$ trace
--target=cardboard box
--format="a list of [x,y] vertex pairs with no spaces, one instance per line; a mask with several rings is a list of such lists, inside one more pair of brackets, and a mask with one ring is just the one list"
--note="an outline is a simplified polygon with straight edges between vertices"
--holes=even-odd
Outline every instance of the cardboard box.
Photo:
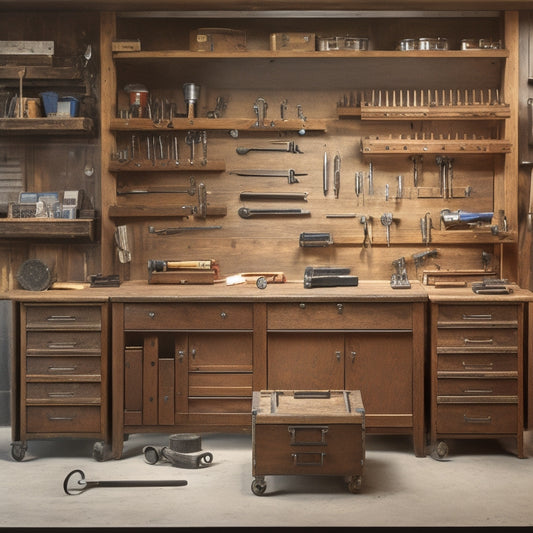
[[121,39],[117,40],[112,40],[112,52],[132,52],[141,51],[141,44],[140,39],[133,40],[127,39]]
[[284,50],[291,51],[315,51],[315,33],[297,32],[284,32],[282,33],[271,33],[270,38],[270,49],[274,51]]

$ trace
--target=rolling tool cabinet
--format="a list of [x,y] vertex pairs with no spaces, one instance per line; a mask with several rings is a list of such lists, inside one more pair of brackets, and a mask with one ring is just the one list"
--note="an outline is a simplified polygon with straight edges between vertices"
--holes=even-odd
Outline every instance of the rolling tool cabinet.
[[439,291],[430,291],[431,339],[431,437],[434,458],[444,458],[448,453],[448,445],[445,439],[514,437],[516,441],[516,453],[519,458],[524,458],[523,432],[524,426],[524,345],[525,341],[524,308],[531,296],[530,292],[515,288],[512,294],[499,296],[491,295],[477,296],[468,289]]
[[16,361],[13,367],[13,427],[12,458],[21,462],[27,452],[27,440],[57,438],[62,437],[96,439],[92,454],[98,461],[106,458],[110,440],[110,422],[108,412],[108,342],[109,336],[108,305],[101,297],[88,301],[67,301],[43,302],[36,299],[20,302],[15,306],[19,327],[20,362]]
[[344,476],[347,480],[349,492],[356,493],[361,489],[365,454],[365,412],[360,391],[318,391],[255,391],[253,395],[252,418],[252,473],[254,477],[251,487],[252,492],[257,495],[265,494],[266,486],[265,475],[313,475]]

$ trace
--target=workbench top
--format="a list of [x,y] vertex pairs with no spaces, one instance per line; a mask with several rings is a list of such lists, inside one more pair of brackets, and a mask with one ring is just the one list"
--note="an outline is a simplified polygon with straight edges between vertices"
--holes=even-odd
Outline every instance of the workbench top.
[[470,287],[443,287],[426,286],[417,281],[412,281],[410,289],[392,289],[388,280],[364,280],[354,287],[329,287],[305,289],[302,281],[288,281],[284,283],[271,283],[264,289],[258,289],[253,282],[229,286],[222,282],[206,285],[171,285],[149,284],[145,281],[131,281],[123,282],[120,287],[101,287],[70,290],[66,289],[39,291],[15,290],[4,293],[0,297],[14,301],[53,302],[136,302],[149,301],[172,302],[186,301],[229,302],[287,302],[318,301],[391,302],[414,302],[427,301],[442,302],[465,301],[487,302],[502,301],[533,301],[533,292],[513,284],[511,294],[499,294],[483,295],[475,294]]

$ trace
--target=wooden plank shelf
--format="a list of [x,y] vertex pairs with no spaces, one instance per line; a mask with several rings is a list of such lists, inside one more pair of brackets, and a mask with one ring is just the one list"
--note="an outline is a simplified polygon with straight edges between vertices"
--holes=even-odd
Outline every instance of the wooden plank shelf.
[[94,124],[92,119],[83,117],[45,117],[41,118],[0,118],[0,135],[25,134],[48,134],[53,135],[76,134],[87,134],[93,132]]
[[151,119],[139,118],[133,118],[129,119],[110,119],[110,131],[165,131],[165,133],[170,133],[174,130],[240,130],[264,132],[277,131],[297,131],[301,130],[310,131],[326,131],[326,119],[305,120],[293,119],[283,120],[279,119],[270,121],[266,120],[264,126],[256,126],[256,119],[250,118],[216,118],[212,119],[204,118],[174,118],[172,121],[173,127],[168,127],[169,121],[163,120],[156,124]]
[[[125,206],[113,205],[109,207],[108,214],[110,218],[164,218],[185,217],[204,218],[199,212],[193,213],[191,209],[184,209],[180,206],[174,205],[162,205],[154,207],[142,205],[130,206]],[[227,208],[223,206],[207,206],[205,216],[226,216],[227,212]]]
[[0,238],[9,239],[40,239],[48,240],[57,239],[73,241],[80,240],[85,240],[94,241],[95,237],[95,219],[61,219],[39,218],[9,218],[7,219],[0,219]]
[[226,168],[225,160],[208,160],[205,166],[195,161],[192,165],[184,156],[178,165],[175,164],[174,160],[157,160],[153,165],[151,161],[146,160],[138,161],[127,161],[123,162],[115,161],[110,162],[108,166],[109,171],[114,172],[148,172],[152,171],[163,172],[169,171],[178,172],[224,172]]
[[361,140],[361,152],[366,155],[379,154],[378,155],[403,153],[412,154],[437,154],[441,153],[454,154],[501,154],[510,153],[512,149],[512,144],[508,141],[504,140],[486,139],[422,139],[372,138],[367,137]]

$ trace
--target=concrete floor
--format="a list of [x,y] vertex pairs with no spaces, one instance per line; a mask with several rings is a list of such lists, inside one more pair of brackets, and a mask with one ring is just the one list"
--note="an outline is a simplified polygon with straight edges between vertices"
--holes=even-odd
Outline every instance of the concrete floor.
[[[518,459],[514,454],[513,440],[450,441],[446,461],[414,457],[410,437],[367,435],[365,471],[361,493],[349,493],[342,478],[328,477],[267,476],[267,489],[263,497],[251,493],[251,437],[247,435],[202,435],[202,450],[213,453],[212,464],[202,469],[182,469],[166,463],[147,464],[141,451],[146,444],[169,446],[169,435],[132,435],[125,444],[123,459],[98,462],[92,458],[92,441],[74,440],[30,441],[23,461],[17,462],[11,458],[11,435],[9,427],[0,427],[0,527],[249,527],[312,526],[316,527],[427,526],[533,526],[533,434],[526,433],[526,449],[530,459]],[[66,495],[63,490],[63,479],[72,469],[83,469],[88,481],[158,479],[186,479],[189,485],[182,487],[132,488],[92,488],[77,496]]]

